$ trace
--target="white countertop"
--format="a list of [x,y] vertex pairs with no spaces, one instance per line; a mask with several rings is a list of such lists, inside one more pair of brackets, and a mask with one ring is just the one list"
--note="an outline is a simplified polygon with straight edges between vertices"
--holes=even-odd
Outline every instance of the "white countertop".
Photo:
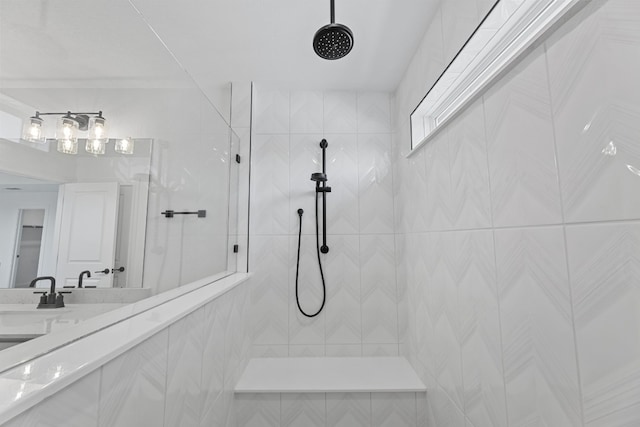
[[33,338],[56,331],[73,326],[87,319],[121,307],[126,304],[118,303],[103,303],[99,304],[67,304],[64,308],[48,309],[36,309],[37,304],[0,304],[0,341],[20,341]]

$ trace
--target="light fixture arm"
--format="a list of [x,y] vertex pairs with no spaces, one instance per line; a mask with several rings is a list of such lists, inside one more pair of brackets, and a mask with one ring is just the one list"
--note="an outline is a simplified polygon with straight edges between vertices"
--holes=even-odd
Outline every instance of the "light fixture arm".
[[73,119],[78,122],[78,126],[80,130],[85,131],[88,129],[89,117],[91,115],[104,119],[102,115],[102,111],[94,112],[76,112],[68,111],[63,113],[53,112],[49,112],[43,113],[36,111],[35,117],[40,119],[40,116],[46,116],[57,115],[62,116]]
[[82,115],[96,115],[101,118],[102,118],[102,111],[94,112],[72,112],[70,111],[58,113],[59,112],[51,112],[43,113],[36,111],[36,116],[53,115],[69,116]]

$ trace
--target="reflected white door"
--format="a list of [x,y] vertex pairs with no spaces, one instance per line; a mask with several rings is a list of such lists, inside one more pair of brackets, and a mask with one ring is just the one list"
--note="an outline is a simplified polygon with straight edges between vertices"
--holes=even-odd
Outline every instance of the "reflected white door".
[[91,271],[91,278],[83,280],[84,285],[103,287],[113,287],[113,276],[110,272],[114,265],[118,210],[119,183],[74,183],[61,186],[61,210],[59,226],[59,246],[56,279],[60,286],[76,286],[80,272],[87,270]]

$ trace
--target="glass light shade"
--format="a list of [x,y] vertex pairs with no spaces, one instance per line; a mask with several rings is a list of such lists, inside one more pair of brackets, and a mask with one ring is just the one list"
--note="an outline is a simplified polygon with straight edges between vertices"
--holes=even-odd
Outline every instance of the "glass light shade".
[[58,122],[56,135],[57,143],[57,150],[62,153],[69,154],[77,154],[77,140],[78,122],[69,116],[64,116]]
[[107,139],[87,139],[85,147],[86,152],[92,154],[100,155],[105,154]]
[[61,140],[65,139],[66,140],[77,141],[77,134],[79,126],[77,121],[70,117],[65,117],[59,118],[57,126],[56,139]]
[[23,132],[23,139],[32,142],[41,143],[45,143],[46,141],[43,130],[43,119],[37,116],[30,117],[26,123]]
[[133,154],[134,148],[134,142],[133,138],[129,137],[128,138],[120,139],[117,140],[115,146],[115,151],[122,154]]
[[78,150],[78,146],[77,139],[72,140],[70,139],[57,139],[57,151],[66,154],[77,154]]
[[107,136],[107,132],[106,121],[103,117],[99,116],[89,118],[88,130],[88,134],[87,138],[93,140],[103,140],[106,144]]

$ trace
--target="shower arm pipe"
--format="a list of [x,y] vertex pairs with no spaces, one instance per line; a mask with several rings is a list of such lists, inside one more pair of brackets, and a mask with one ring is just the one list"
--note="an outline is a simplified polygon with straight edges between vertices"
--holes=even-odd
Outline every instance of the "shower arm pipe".
[[[330,15],[331,13],[330,20],[331,24],[334,24],[335,22],[335,9],[334,0],[330,0]],[[324,170],[323,171],[324,173]]]

